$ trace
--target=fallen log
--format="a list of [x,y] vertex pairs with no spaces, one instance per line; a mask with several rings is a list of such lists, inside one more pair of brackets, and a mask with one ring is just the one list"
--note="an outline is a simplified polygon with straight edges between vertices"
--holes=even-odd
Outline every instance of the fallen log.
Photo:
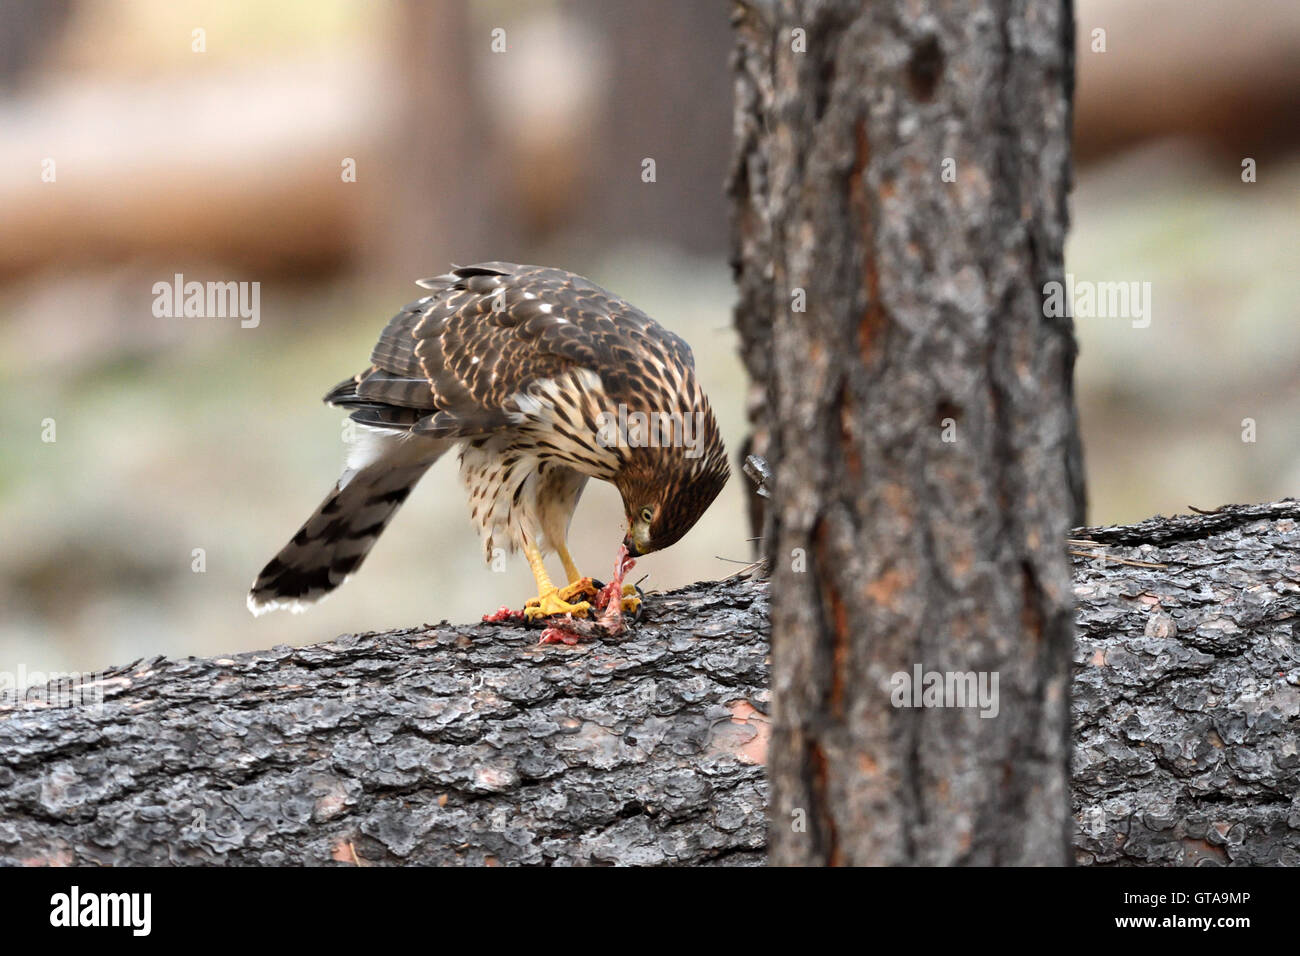
[[[0,864],[511,864],[756,865],[765,861],[765,766],[768,733],[767,582],[733,578],[648,596],[645,618],[622,641],[538,647],[538,631],[510,625],[429,625],[223,658],[141,661],[102,675],[88,688],[103,699],[68,707],[55,686],[0,700]],[[1079,628],[1073,686],[1075,851],[1079,863],[1178,864],[1300,864],[1300,661],[1294,626],[1300,614],[1300,503],[1286,501],[1075,532],[1071,542]]]

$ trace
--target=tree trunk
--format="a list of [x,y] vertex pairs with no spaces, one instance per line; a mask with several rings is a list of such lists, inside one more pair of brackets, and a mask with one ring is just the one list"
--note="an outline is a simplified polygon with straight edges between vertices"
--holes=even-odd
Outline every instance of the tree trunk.
[[[646,620],[624,641],[575,647],[535,647],[537,632],[515,627],[432,625],[214,660],[149,661],[102,675],[102,707],[0,703],[0,864],[761,864],[765,858],[768,585],[732,579],[649,597]],[[1300,682],[1295,627],[1300,615],[1300,505],[1291,501],[1085,532],[1098,546],[1079,547],[1074,569],[1079,625],[1073,685],[1075,857],[1081,863],[1300,865]],[[961,826],[956,811],[933,824]]]
[[[1070,3],[1058,0],[965,3],[786,2],[745,4],[738,15],[738,150],[732,180],[743,352],[756,381],[767,383],[755,443],[765,445],[776,474],[771,515],[774,683],[772,855],[774,863],[921,864],[1062,863],[1067,857],[1067,671],[1071,637],[1069,576],[1061,541],[1082,510],[1082,478],[1071,377],[1075,348],[1070,321],[1044,318],[1043,284],[1061,277],[1067,210],[1073,33]],[[890,707],[890,674],[926,671],[977,672],[998,680],[1003,704],[994,720],[973,709]]]

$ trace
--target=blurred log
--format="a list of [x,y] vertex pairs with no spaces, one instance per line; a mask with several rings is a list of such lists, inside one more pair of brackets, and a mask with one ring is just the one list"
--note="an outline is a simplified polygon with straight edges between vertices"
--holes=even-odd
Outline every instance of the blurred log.
[[[1178,136],[1229,158],[1233,175],[1238,175],[1241,157],[1271,158],[1300,147],[1300,8],[1293,0],[1244,0],[1199,4],[1176,0],[1078,0],[1077,20],[1078,82],[1075,117],[1075,160],[1081,166],[1152,140]],[[1096,30],[1105,30],[1105,52],[1094,51]]]
[[[385,110],[371,106],[384,86],[382,72],[360,58],[338,56],[192,72],[164,83],[136,78],[103,77],[91,86],[69,81],[47,84],[18,99],[0,100],[0,126],[5,129],[6,149],[0,156],[0,278],[51,266],[81,267],[137,261],[163,262],[158,279],[175,272],[195,272],[218,261],[240,271],[220,278],[254,279],[335,269],[354,260],[363,218],[386,187],[372,160],[388,118]],[[342,181],[343,158],[358,160],[357,182]],[[48,161],[53,163],[54,181],[43,181]]]
[[[484,75],[523,59],[524,50],[493,59],[466,3],[395,5],[387,55],[351,48],[312,55],[278,49],[259,61],[150,74],[153,64],[123,73],[120,64],[62,72],[63,63],[44,59],[46,43],[78,8],[63,1],[0,7],[0,86],[31,79],[0,100],[6,149],[0,156],[0,276],[45,268],[155,259],[182,269],[218,260],[264,275],[331,270],[360,262],[402,277],[455,260],[516,256],[567,232],[602,245],[628,238],[670,241],[704,253],[719,250],[724,216],[717,188],[727,151],[726,7],[720,4],[603,4],[588,0],[558,8],[559,17],[587,28],[577,57],[609,64],[596,75],[598,106],[546,120],[542,143],[508,141],[485,118],[502,110],[502,93],[479,88]],[[1300,7],[1290,0],[1187,5],[1183,0],[1079,0],[1075,156],[1083,164],[1155,138],[1184,135],[1235,157],[1268,155],[1300,145],[1296,90],[1300,90]],[[545,85],[547,76],[510,74],[504,90],[518,99],[522,84]],[[342,158],[358,159],[357,183],[340,183]],[[638,163],[656,157],[658,182],[641,183]],[[1091,52],[1092,29],[1107,30],[1107,53]],[[58,184],[41,182],[42,161],[57,161]],[[531,52],[537,59],[570,55],[565,48]],[[521,130],[528,117],[505,111]],[[511,30],[528,18],[511,13]]]

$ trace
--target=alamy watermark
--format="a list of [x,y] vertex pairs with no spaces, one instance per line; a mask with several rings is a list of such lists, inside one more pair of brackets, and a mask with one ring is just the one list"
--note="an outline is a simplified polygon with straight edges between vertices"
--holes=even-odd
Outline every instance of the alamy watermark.
[[1110,318],[1131,318],[1133,328],[1148,328],[1152,319],[1151,282],[1126,281],[1096,282],[1088,280],[1076,280],[1073,274],[1067,274],[1064,283],[1054,280],[1043,285],[1043,313],[1045,317]]
[[83,892],[74,883],[66,893],[56,893],[50,897],[51,910],[49,920],[51,926],[62,928],[90,927],[129,928],[135,937],[150,936],[152,895],[148,892]]
[[629,411],[626,405],[619,403],[616,412],[602,411],[597,417],[597,442],[602,447],[679,447],[685,449],[685,458],[699,458],[703,453],[705,417],[703,411],[685,415],[675,412],[659,412]]
[[39,708],[87,707],[99,710],[103,706],[106,688],[112,679],[103,672],[57,672],[29,671],[21,662],[15,671],[0,670],[0,708],[6,705]]
[[918,662],[911,672],[899,671],[891,675],[891,704],[897,708],[945,708],[950,707],[979,708],[981,718],[993,718],[999,714],[999,672],[950,672],[926,671]]
[[242,328],[256,328],[260,323],[260,282],[210,282],[185,281],[183,274],[176,273],[172,282],[161,281],[154,283],[151,290],[155,296],[152,309],[154,316],[160,318],[179,318],[183,317],[212,318],[240,317]]

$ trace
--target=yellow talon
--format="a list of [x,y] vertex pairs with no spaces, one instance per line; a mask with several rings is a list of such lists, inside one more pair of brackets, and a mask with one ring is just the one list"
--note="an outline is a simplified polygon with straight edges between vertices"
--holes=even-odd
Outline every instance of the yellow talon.
[[623,596],[621,602],[623,612],[635,615],[640,609],[642,602],[634,585],[629,584],[625,584],[622,590]]
[[567,614],[584,617],[590,609],[590,604],[585,601],[573,603],[565,599],[551,582],[546,572],[540,552],[533,544],[525,545],[525,553],[538,587],[538,597],[527,601],[524,610],[525,617],[529,622],[544,617]]
[[581,577],[574,580],[568,585],[557,590],[559,597],[566,602],[574,602],[575,598],[588,599],[594,598],[599,592],[590,577]]
[[578,617],[585,617],[590,609],[590,604],[586,601],[571,603],[563,598],[558,589],[552,587],[547,591],[543,592],[538,598],[531,599],[525,604],[524,613],[527,620],[532,621],[539,618],[557,615],[571,614]]

